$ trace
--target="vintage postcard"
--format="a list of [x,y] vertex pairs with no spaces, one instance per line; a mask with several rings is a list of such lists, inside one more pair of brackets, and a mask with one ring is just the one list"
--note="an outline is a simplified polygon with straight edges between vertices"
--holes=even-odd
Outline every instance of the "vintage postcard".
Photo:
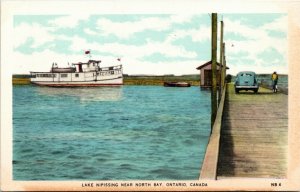
[[300,181],[299,84],[300,23],[299,18],[300,1],[210,1],[182,0],[148,1],[144,0],[46,1],[16,1],[2,0],[1,6],[1,191],[213,191],[246,190],[273,191],[300,190]]

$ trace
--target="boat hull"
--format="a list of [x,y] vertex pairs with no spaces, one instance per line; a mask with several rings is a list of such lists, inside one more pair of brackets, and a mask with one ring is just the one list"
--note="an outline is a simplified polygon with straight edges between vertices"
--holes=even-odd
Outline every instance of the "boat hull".
[[95,81],[86,81],[76,82],[72,81],[66,82],[67,81],[62,82],[44,81],[32,81],[31,83],[35,85],[41,86],[56,87],[92,87],[111,86],[122,86],[123,84],[123,78],[120,78],[111,80]]
[[43,83],[36,82],[32,83],[32,84],[40,86],[55,87],[108,87],[117,86],[121,86],[124,84],[87,84],[89,83],[81,84],[61,84],[57,83],[55,84],[51,83],[53,84],[49,84]]
[[190,83],[180,82],[164,82],[164,86],[167,87],[189,87],[192,85]]

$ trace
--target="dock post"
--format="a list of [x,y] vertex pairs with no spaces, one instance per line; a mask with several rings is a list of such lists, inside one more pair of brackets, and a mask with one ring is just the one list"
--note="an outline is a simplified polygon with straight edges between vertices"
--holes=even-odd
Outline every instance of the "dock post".
[[226,66],[227,68],[226,63],[225,48],[225,43],[223,43],[223,65],[224,65],[222,69],[223,69],[222,74],[223,72],[223,83],[222,81],[224,87],[226,83]]
[[224,56],[223,47],[223,29],[224,25],[223,21],[220,21],[221,25],[220,36],[220,64],[218,72],[219,79],[218,80],[219,87],[218,94],[218,103],[220,103],[221,97],[223,86],[223,72],[222,74],[223,70],[223,54]]
[[212,71],[212,83],[211,102],[211,128],[212,130],[213,126],[216,116],[217,110],[217,75],[216,71],[217,61],[217,13],[212,13],[212,32],[211,53],[212,67],[211,65]]
[[222,89],[225,85],[226,73],[226,69],[225,54],[225,43],[222,43],[222,53],[223,51],[222,56],[222,68],[221,75],[222,73],[221,78],[222,76],[221,81]]

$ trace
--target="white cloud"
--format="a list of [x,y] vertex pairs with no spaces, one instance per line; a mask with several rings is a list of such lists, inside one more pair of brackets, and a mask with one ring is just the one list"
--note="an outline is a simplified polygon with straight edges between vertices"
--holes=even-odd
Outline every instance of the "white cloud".
[[233,21],[230,19],[224,19],[224,31],[229,32],[236,33],[238,36],[239,34],[242,36],[251,39],[258,39],[263,36],[265,35],[265,32],[263,30],[259,30],[259,28],[250,27],[246,25],[241,23],[239,20],[235,20]]
[[124,73],[127,74],[154,74],[159,75],[172,74],[176,75],[189,74],[196,74],[200,73],[196,68],[202,64],[205,62],[203,61],[196,60],[186,61],[179,61],[165,62],[161,62],[153,63],[144,61],[142,62],[136,62],[136,61],[129,58],[127,59],[124,59]]
[[179,14],[177,15],[171,15],[170,19],[172,23],[182,23],[191,21],[191,19],[195,16],[191,14]]
[[77,13],[75,14],[66,16],[62,16],[48,22],[51,24],[55,26],[56,27],[64,28],[67,27],[72,28],[77,26],[79,22],[79,21],[83,20],[87,20],[88,19],[90,15],[89,14],[81,13]]
[[91,35],[96,35],[99,34],[95,31],[88,28],[85,28],[84,31],[86,34]]
[[288,18],[287,16],[284,16],[280,17],[274,20],[273,22],[269,23],[266,24],[262,26],[262,29],[267,30],[274,30],[286,33],[287,32]]
[[89,43],[84,39],[77,36],[73,36],[75,37],[71,37],[69,40],[73,41],[72,42],[70,49],[77,52],[77,51],[81,50],[82,51],[87,49],[98,50],[99,50],[99,48],[95,49],[96,47],[94,46],[98,44],[94,43]]
[[200,42],[204,40],[211,39],[211,27],[207,27],[203,26],[204,27],[201,27],[197,30],[192,30],[192,33],[189,35],[191,35],[193,40],[196,41]]
[[144,31],[145,30],[150,30],[161,31],[166,30],[170,28],[172,24],[177,23],[181,23],[190,21],[192,19],[193,15],[172,15],[171,17],[167,18],[153,17],[143,18],[137,21],[125,22],[114,22],[108,19],[99,19],[97,22],[98,29],[106,35],[113,34],[120,38],[126,39],[128,38],[135,33]]
[[99,19],[97,22],[98,29],[105,35],[113,34],[120,38],[124,39],[128,38],[135,33],[140,32],[146,30],[153,30],[160,31],[165,30],[169,28],[170,24],[166,19],[154,18],[145,18],[138,21],[130,22],[112,22],[111,20],[107,19]]
[[13,38],[14,43],[14,47],[17,47],[22,44],[25,43],[28,38],[33,38],[33,43],[32,48],[35,48],[47,42],[50,42],[54,40],[54,37],[48,32],[51,28],[43,26],[40,25],[35,23],[31,24],[27,24],[23,23],[20,25],[19,25],[14,28],[14,40]]
[[59,53],[57,53],[47,50],[46,50],[42,52],[36,52],[29,55],[27,54],[23,54],[18,52],[14,52],[14,54],[13,58],[11,58],[13,66],[13,72],[16,74],[25,74],[30,72],[28,71],[50,71],[53,62],[57,62],[60,66],[67,66],[68,62],[72,63],[72,61],[68,59],[74,59],[74,63],[78,57],[79,56],[73,55],[67,55]]
[[[144,46],[142,47],[144,54],[145,55],[149,55],[153,53],[157,53],[157,52],[165,55],[168,57],[176,57],[181,56],[187,58],[194,58],[198,55],[194,52],[192,52],[185,50],[186,49],[182,46],[175,46],[171,44],[164,42],[149,42]],[[139,49],[140,49],[140,47],[136,47]]]
[[[249,53],[247,56],[243,56],[244,58],[253,60],[254,62],[252,66],[242,66],[246,64],[240,63],[234,63],[233,66],[235,66],[238,64],[239,69],[246,68],[248,67],[248,70],[252,70],[261,71],[273,70],[273,68],[279,68],[285,72],[283,73],[287,73],[287,66],[284,67],[275,65],[270,69],[263,67],[263,62],[267,62],[259,58],[259,55],[265,51],[265,50],[273,48],[277,51],[283,56],[284,60],[283,62],[287,63],[287,39],[283,37],[274,37],[269,35],[269,30],[275,30],[281,32],[287,33],[287,26],[286,22],[287,16],[283,16],[271,22],[266,24],[262,26],[254,28],[255,27],[250,27],[237,21],[233,21],[229,19],[224,21],[225,25],[224,31],[231,32],[242,36],[248,38],[245,40],[235,40],[225,36],[224,40],[226,44],[226,55],[228,60],[241,59],[238,53],[243,52]],[[232,64],[228,63],[229,67]]]
[[[52,32],[58,29],[66,27],[70,27],[72,28],[76,27],[76,26],[80,20],[86,20],[90,17],[89,16],[88,14],[77,14],[73,15],[63,16],[49,21],[49,23],[53,25],[52,27],[45,26],[37,23],[33,23],[29,24],[21,23],[21,24],[14,27],[14,47],[17,47],[24,43],[29,39],[27,38],[31,38],[33,39],[33,43],[32,48],[35,48],[47,42],[51,42],[58,38],[59,39],[70,39],[70,37],[66,35],[56,35],[49,33]],[[85,32],[89,33],[93,33],[94,32],[88,29],[85,29]]]
[[186,50],[182,47],[173,45],[168,42],[153,42],[149,41],[144,45],[137,46],[133,45],[128,45],[116,43],[109,43],[103,44],[93,43],[89,43],[84,39],[80,37],[76,36],[72,39],[72,43],[71,48],[75,51],[82,50],[83,47],[85,47],[92,50],[96,50],[98,51],[111,53],[125,57],[130,57],[135,58],[137,61],[145,56],[153,55],[151,54],[155,53],[159,53],[163,54],[168,57],[173,57],[182,56],[188,58],[194,58],[198,55],[194,52],[191,52]]
[[188,36],[189,37],[191,37],[194,42],[201,42],[205,40],[209,40],[211,37],[211,28],[206,26],[199,26],[199,28],[195,29],[184,30],[180,29],[181,30],[176,30],[169,35],[166,40],[167,42],[171,42]]

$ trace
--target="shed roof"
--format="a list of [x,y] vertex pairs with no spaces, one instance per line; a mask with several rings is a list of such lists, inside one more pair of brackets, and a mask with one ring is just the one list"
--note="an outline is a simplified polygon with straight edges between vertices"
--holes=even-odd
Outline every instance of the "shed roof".
[[[208,65],[212,64],[212,61],[209,61],[200,66],[195,69],[199,70],[203,69],[202,68],[207,66]],[[217,65],[220,66],[220,63],[217,62]],[[228,69],[230,68],[226,66],[226,69]]]

